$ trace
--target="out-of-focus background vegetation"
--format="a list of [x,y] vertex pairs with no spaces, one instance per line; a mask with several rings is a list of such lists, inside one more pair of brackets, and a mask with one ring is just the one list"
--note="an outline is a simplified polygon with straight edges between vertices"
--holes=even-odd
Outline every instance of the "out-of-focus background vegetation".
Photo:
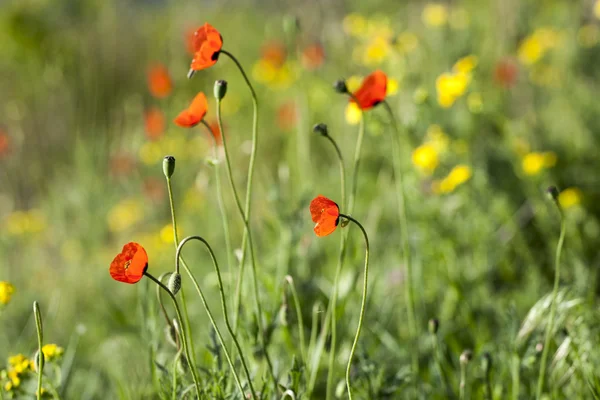
[[[595,1],[523,0],[458,1],[431,3],[416,1],[227,1],[197,2],[79,0],[4,0],[0,5],[0,277],[15,288],[0,310],[0,367],[17,352],[31,357],[37,346],[31,304],[36,299],[43,305],[45,341],[63,346],[61,394],[67,399],[155,398],[150,371],[152,348],[163,361],[173,354],[165,344],[153,288],[147,279],[132,287],[112,281],[107,268],[124,243],[134,240],[146,246],[154,276],[172,270],[174,253],[168,196],[161,166],[163,155],[175,155],[174,195],[181,235],[202,234],[216,249],[232,297],[235,267],[228,266],[212,168],[212,140],[201,126],[186,130],[170,122],[202,90],[209,99],[208,122],[216,121],[211,89],[215,79],[227,79],[230,88],[223,102],[224,124],[238,185],[244,188],[251,136],[252,102],[236,66],[224,57],[213,67],[186,79],[191,56],[186,47],[189,33],[207,21],[222,33],[225,49],[236,55],[254,83],[260,102],[260,133],[252,224],[257,243],[264,308],[275,319],[281,307],[284,275],[293,275],[299,292],[308,337],[315,308],[322,311],[329,299],[339,246],[337,235],[316,240],[307,207],[317,193],[339,200],[339,172],[332,146],[310,131],[313,123],[324,122],[341,147],[349,169],[357,133],[357,116],[345,97],[334,92],[332,82],[343,77],[352,91],[372,71],[379,68],[389,76],[388,99],[400,123],[419,334],[418,344],[408,346],[403,271],[389,141],[392,129],[383,107],[368,111],[355,217],[363,223],[371,239],[371,268],[367,320],[359,346],[357,384],[359,398],[403,398],[412,348],[419,347],[421,372],[415,379],[424,398],[445,398],[426,321],[438,318],[443,368],[453,392],[458,393],[459,355],[465,348],[474,350],[471,388],[474,399],[483,394],[481,354],[488,351],[494,361],[492,388],[495,399],[533,397],[554,269],[553,263],[560,216],[543,192],[549,184],[558,186],[567,224],[558,318],[551,345],[548,394],[553,398],[594,398],[599,387],[598,243],[600,106],[599,102],[600,6]],[[336,382],[341,381],[359,310],[364,242],[351,226],[351,246],[342,277]],[[271,353],[283,377],[297,352],[296,317],[293,312],[288,325],[276,324]],[[215,310],[219,310],[216,277],[204,251],[188,249],[186,253]],[[209,324],[199,301],[187,290],[197,353],[208,359]],[[239,247],[243,228],[227,185],[225,194],[234,247]],[[324,356],[314,398],[324,398],[326,360]],[[153,89],[154,75],[166,70],[166,86]]]

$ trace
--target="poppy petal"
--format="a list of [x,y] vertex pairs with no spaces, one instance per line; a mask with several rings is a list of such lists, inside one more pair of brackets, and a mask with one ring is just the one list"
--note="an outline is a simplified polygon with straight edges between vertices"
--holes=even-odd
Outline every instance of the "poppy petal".
[[144,248],[137,243],[131,242],[124,245],[124,246],[120,254],[116,256],[110,265],[109,272],[112,278],[118,281],[131,284],[136,283],[142,278],[147,268],[148,262],[148,257]]
[[361,86],[353,95],[362,110],[367,110],[375,106],[385,100],[387,89],[387,76],[381,70],[377,70],[365,78]]

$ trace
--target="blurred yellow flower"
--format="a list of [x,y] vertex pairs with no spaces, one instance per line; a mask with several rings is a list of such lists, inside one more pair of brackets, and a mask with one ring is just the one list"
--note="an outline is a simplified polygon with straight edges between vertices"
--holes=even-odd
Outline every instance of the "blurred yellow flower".
[[454,64],[453,68],[453,72],[461,74],[467,74],[477,67],[479,60],[477,56],[473,55],[469,55],[460,59]]
[[449,193],[455,190],[459,186],[466,182],[471,178],[472,174],[471,167],[462,164],[454,167],[446,177],[440,181],[434,181],[432,184],[432,189],[434,193],[441,194]]
[[355,75],[353,75],[346,79],[346,84],[348,91],[353,93],[354,92],[360,87],[362,83],[363,77]]
[[556,47],[559,43],[561,39],[561,35],[557,31],[550,28],[538,28],[530,35],[523,40],[520,45],[518,51],[518,57],[521,62],[526,65],[533,65],[543,57],[549,49]]
[[432,27],[438,27],[442,26],[446,24],[448,19],[448,9],[446,5],[439,3],[430,3],[425,6],[422,13],[422,19],[425,25]]
[[426,143],[434,147],[438,154],[444,153],[448,148],[450,141],[447,135],[443,130],[440,125],[432,124],[428,128],[426,132]]
[[[5,281],[0,281],[0,304],[5,305],[9,303],[13,294],[15,290],[14,286],[10,283]],[[11,360],[16,361],[11,358],[13,357],[9,358],[9,364],[12,364]]]
[[357,104],[353,102],[349,102],[346,108],[345,116],[347,123],[351,125],[355,125],[359,123],[362,118],[362,112],[360,108]]
[[27,360],[27,356],[26,358],[23,354],[17,354],[13,356],[9,356],[8,361],[9,366],[14,368],[16,366]]
[[345,33],[352,36],[361,36],[366,33],[367,27],[367,22],[364,17],[357,13],[352,13],[344,17],[342,25]]
[[458,98],[464,94],[470,81],[470,77],[466,74],[457,73],[453,74],[449,73],[442,73],[436,80],[437,99],[441,107],[446,108],[451,107]]
[[396,44],[398,50],[402,53],[407,54],[412,52],[418,48],[418,37],[414,33],[406,31],[400,34],[397,39]]
[[463,8],[456,8],[451,10],[449,17],[449,23],[450,27],[456,30],[463,30],[469,27],[470,21],[470,17],[467,11]]
[[252,74],[254,79],[274,89],[284,89],[289,87],[297,79],[297,73],[295,66],[292,62],[286,62],[280,66],[274,64],[270,61],[266,59],[260,59],[253,65]]
[[51,360],[61,356],[64,352],[63,348],[55,344],[47,344],[42,347],[42,351],[46,360],[47,361],[51,361]]
[[583,47],[588,48],[595,46],[599,42],[600,36],[600,32],[599,28],[595,25],[591,24],[588,24],[583,26],[578,30],[577,37],[578,44]]
[[581,190],[577,188],[571,187],[573,188],[568,188],[560,192],[558,199],[559,204],[562,209],[567,209],[575,206],[580,204],[583,194]]
[[37,209],[33,209],[26,211],[17,211],[13,212],[6,217],[5,222],[6,232],[10,235],[17,236],[22,235],[39,233],[46,229],[46,219],[43,213]]
[[120,232],[124,231],[142,219],[144,214],[142,209],[143,204],[137,199],[125,199],[117,204],[108,212],[107,219],[108,227],[111,232]]
[[386,97],[393,96],[398,93],[399,87],[399,81],[396,79],[392,78],[388,78],[387,83],[386,93]]
[[600,0],[596,0],[593,11],[596,18],[600,19]]
[[366,47],[364,55],[363,62],[365,65],[372,66],[381,64],[386,58],[388,56],[390,47],[389,41],[382,37],[378,36],[373,39]]
[[472,92],[474,93],[469,94],[467,98],[467,104],[469,111],[475,114],[479,113],[482,111],[483,107],[483,99],[481,93],[477,92]]
[[429,143],[425,143],[415,149],[412,154],[412,161],[415,166],[420,170],[427,175],[431,175],[435,170],[439,164],[439,156],[438,152],[434,146]]
[[532,152],[525,155],[522,160],[522,168],[525,174],[532,176],[539,174],[543,169],[552,167],[556,164],[557,158],[555,152]]
[[[172,224],[166,224],[160,231],[160,238],[162,242],[166,244],[170,244],[174,243],[174,235],[173,228]],[[178,226],[177,233],[179,238],[180,236],[181,238],[181,231]]]

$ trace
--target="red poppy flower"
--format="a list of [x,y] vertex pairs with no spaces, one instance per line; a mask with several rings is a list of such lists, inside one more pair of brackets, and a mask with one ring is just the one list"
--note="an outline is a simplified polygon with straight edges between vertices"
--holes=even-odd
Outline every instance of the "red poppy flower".
[[304,48],[302,52],[301,60],[304,67],[308,70],[315,70],[322,66],[325,60],[325,52],[323,46],[319,43],[314,43]]
[[153,107],[146,111],[144,114],[145,129],[146,135],[150,140],[155,140],[159,138],[163,133],[165,129],[165,117],[161,110],[155,107]]
[[512,87],[515,83],[517,79],[518,73],[518,68],[516,62],[509,58],[505,58],[497,63],[494,72],[494,78],[495,82],[502,86],[507,88]]
[[319,195],[311,201],[310,209],[312,220],[316,223],[314,230],[317,236],[321,237],[329,235],[335,230],[338,225],[340,212],[337,204],[331,200],[321,195]]
[[138,243],[132,242],[125,244],[120,254],[117,255],[111,263],[109,272],[113,279],[122,282],[133,284],[141,280],[148,266],[148,257],[144,248]]
[[213,27],[207,23],[195,31],[192,45],[194,52],[194,57],[191,65],[191,69],[196,70],[201,70],[209,67],[213,65],[217,62],[223,43],[221,34]]
[[178,126],[182,127],[189,128],[193,127],[202,121],[207,112],[207,100],[203,92],[199,92],[196,96],[189,107],[183,111],[176,117],[174,121]]
[[[362,110],[368,110],[385,100],[387,88],[387,76],[381,70],[377,70],[365,78],[361,86],[353,95],[356,99],[359,106]],[[354,102],[354,98],[350,101]]]
[[1,130],[0,131],[0,158],[8,154],[10,149],[10,139],[8,135],[9,134],[7,134]]
[[157,98],[163,98],[167,96],[171,93],[172,89],[172,81],[169,74],[167,69],[164,65],[160,64],[155,65],[151,66],[148,72],[148,85],[151,95]]

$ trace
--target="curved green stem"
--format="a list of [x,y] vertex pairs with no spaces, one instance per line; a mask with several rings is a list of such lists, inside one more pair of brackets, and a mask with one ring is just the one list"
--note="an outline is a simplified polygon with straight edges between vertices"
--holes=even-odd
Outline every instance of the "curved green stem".
[[293,279],[290,275],[285,276],[285,281],[288,285],[292,294],[293,299],[297,317],[298,321],[298,327],[299,333],[300,347],[303,364],[306,365],[307,355],[305,339],[304,330],[304,326],[303,322],[302,311],[299,299],[295,286]]
[[[402,169],[400,162],[400,149],[398,143],[400,134],[397,123],[392,110],[388,102],[384,100],[383,104],[391,120],[394,130],[392,140],[393,167],[395,179],[395,186],[398,204],[398,211],[400,226],[400,232],[402,243],[402,252],[407,286],[405,291],[409,332],[413,343],[416,343],[418,337],[414,295],[413,276],[410,248],[408,237],[408,222],[406,208],[406,200],[404,183]],[[419,373],[419,363],[418,346],[414,345],[411,352],[412,368],[416,383]]]
[[537,387],[536,398],[537,400],[541,399],[544,383],[546,366],[549,349],[550,341],[552,334],[557,305],[556,302],[560,278],[560,260],[565,237],[566,227],[565,217],[559,204],[555,200],[555,203],[560,213],[561,222],[560,229],[560,234],[556,249],[555,260],[555,275],[549,319],[547,324],[543,350]]
[[[233,248],[231,242],[228,217],[227,216],[224,198],[220,176],[220,164],[218,150],[219,145],[216,138],[207,122],[203,119],[201,122],[205,127],[212,138],[214,142],[213,150],[214,164],[215,182],[217,190],[217,201],[222,220],[227,255],[228,273],[230,278],[232,274],[233,258]],[[230,279],[229,284],[231,287],[231,277]]]
[[357,328],[354,340],[351,349],[346,371],[346,382],[349,398],[349,400],[352,400],[352,391],[350,381],[350,376],[352,361],[357,345],[361,331],[365,314],[368,283],[369,257],[369,241],[368,236],[363,226],[355,219],[348,215],[340,214],[340,218],[345,218],[351,221],[359,227],[363,234],[366,246],[364,272],[363,287],[363,291],[360,314]]
[[[252,237],[249,224],[249,220],[244,212],[234,181],[229,154],[227,147],[227,143],[226,136],[223,131],[221,113],[221,101],[217,99],[217,117],[219,128],[222,133],[222,140],[225,156],[228,177],[234,196],[235,202],[244,224],[244,234],[248,241],[251,259],[252,275],[257,322],[259,331],[260,342],[275,388],[277,388],[277,380],[275,376],[270,358],[265,343],[266,338],[262,318],[262,308],[259,295],[258,284],[256,269],[256,262]],[[238,290],[241,286],[243,261],[245,253],[242,248],[242,260],[240,266],[240,275],[238,281]],[[239,307],[239,299],[236,293],[236,304],[234,307],[234,313]],[[233,332],[236,332],[236,325],[237,320],[234,320],[234,325]]]
[[467,373],[467,363],[465,363],[461,362],[460,368],[460,372],[459,393],[459,400],[465,400],[466,398]]
[[[251,208],[252,188],[255,165],[258,142],[258,99],[255,91],[249,79],[239,61],[230,53],[224,50],[220,51],[227,56],[235,63],[243,77],[251,93],[253,104],[252,146],[249,163],[246,191],[245,204],[242,215],[246,225],[249,224]],[[234,306],[234,331],[237,331],[241,298],[241,291],[247,246],[252,247],[249,236],[250,234],[249,229],[245,229],[243,234],[241,250],[241,256],[239,264],[239,272],[236,287]],[[252,260],[252,268],[253,280],[256,280],[256,270],[254,262]],[[225,148],[225,139],[221,125],[221,122],[219,118],[219,128],[222,134],[223,144]],[[262,316],[259,314],[259,325],[262,325]]]
[[[358,174],[360,162],[360,158],[362,149],[362,143],[364,138],[365,130],[365,113],[361,109],[361,118],[359,124],[359,128],[357,140],[355,149],[353,165],[353,178],[351,190],[350,197],[347,210],[350,215],[353,212],[356,198],[356,194],[358,186]],[[357,100],[354,95],[349,96],[359,104]]]
[[[181,329],[180,330],[181,339],[185,355],[188,360],[192,360],[188,346],[188,343],[186,337],[187,336],[184,323],[180,309],[177,301],[174,294],[162,283],[153,276],[146,271],[144,274],[146,276],[158,285],[165,291],[166,291],[171,298],[175,307],[176,312],[178,321]],[[190,368],[196,391],[198,398],[202,398],[201,393],[200,384],[195,365],[190,363]]]
[[33,306],[36,328],[38,343],[38,360],[37,358],[38,375],[37,390],[36,395],[38,400],[42,399],[42,390],[43,370],[45,362],[45,358],[42,350],[43,344],[43,326],[42,322],[41,313],[38,302],[34,300]]
[[[252,383],[251,376],[248,369],[243,352],[235,334],[234,333],[229,320],[224,291],[220,270],[216,257],[209,243],[203,238],[199,236],[188,236],[179,243],[176,254],[176,266],[180,261],[180,254],[183,247],[189,240],[197,240],[203,243],[207,249],[211,257],[217,275],[221,300],[223,314],[227,328],[232,338],[239,353],[241,362],[245,373],[247,377],[249,386],[254,399],[258,399]],[[243,398],[246,398],[242,385],[222,336],[209,308],[203,293],[197,281],[185,263],[184,268],[192,280],[196,288],[219,340],[223,348],[225,356],[228,362],[240,391],[241,391]]]

